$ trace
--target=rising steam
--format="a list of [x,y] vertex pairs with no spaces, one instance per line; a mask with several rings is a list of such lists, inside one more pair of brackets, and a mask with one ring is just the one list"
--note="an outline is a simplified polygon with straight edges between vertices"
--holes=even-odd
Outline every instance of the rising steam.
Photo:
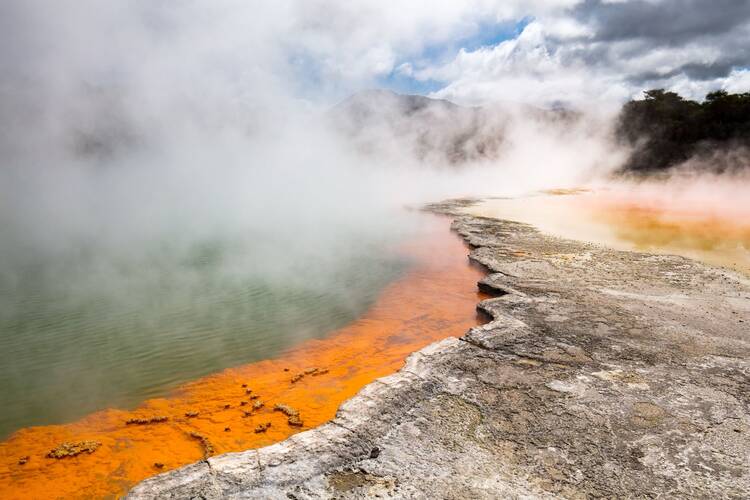
[[[328,42],[316,37],[311,5],[291,2],[257,5],[233,1],[171,3],[140,1],[113,4],[91,0],[52,3],[35,0],[4,2],[0,8],[0,264],[0,320],[16,333],[6,338],[0,380],[7,395],[26,395],[68,378],[68,371],[87,366],[88,371],[67,381],[85,395],[127,393],[128,368],[112,374],[112,362],[99,366],[72,340],[40,337],[27,318],[54,325],[58,305],[72,316],[118,304],[141,322],[107,334],[118,338],[117,349],[153,354],[151,330],[181,336],[163,311],[195,313],[201,326],[212,319],[241,330],[243,315],[263,315],[265,306],[215,319],[216,308],[202,293],[219,288],[221,301],[236,297],[245,305],[259,302],[242,296],[255,282],[269,285],[277,308],[293,303],[290,290],[304,290],[304,296],[328,296],[351,317],[401,268],[382,262],[395,241],[419,227],[402,207],[456,196],[511,195],[548,187],[578,185],[607,174],[621,163],[623,153],[612,141],[611,114],[585,109],[562,112],[500,103],[472,109],[426,98],[367,93],[346,97],[374,84],[354,62],[322,82],[300,52],[300,43],[314,52]],[[182,351],[157,353],[165,359],[173,355],[181,365],[164,384],[198,374],[179,371],[186,356],[207,361],[199,369],[208,371],[227,366],[208,361],[236,355],[237,345],[209,338],[210,325],[200,332],[200,342],[180,344]],[[22,407],[15,400],[7,403],[18,417],[10,423],[0,422],[0,434],[42,413],[37,406]],[[36,383],[25,369],[44,353],[45,383]],[[105,336],[97,330],[84,340],[110,356]],[[60,405],[82,411],[88,401],[58,399]],[[309,325],[304,316],[295,323],[300,331]],[[50,401],[50,394],[39,393],[39,401]]]

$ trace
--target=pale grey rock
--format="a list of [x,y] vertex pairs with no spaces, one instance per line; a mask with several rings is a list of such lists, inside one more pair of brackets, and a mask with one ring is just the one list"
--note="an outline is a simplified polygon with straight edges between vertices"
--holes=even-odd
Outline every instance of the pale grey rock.
[[128,498],[592,498],[750,498],[750,280],[739,274],[677,257],[613,251],[590,244],[547,237],[528,225],[460,215],[467,201],[434,205],[431,209],[458,216],[453,227],[472,247],[470,258],[489,270],[479,287],[496,296],[477,305],[492,321],[469,331],[462,339],[446,339],[411,355],[401,371],[372,383],[342,405],[333,421],[267,448],[218,456],[144,481],[131,491]]

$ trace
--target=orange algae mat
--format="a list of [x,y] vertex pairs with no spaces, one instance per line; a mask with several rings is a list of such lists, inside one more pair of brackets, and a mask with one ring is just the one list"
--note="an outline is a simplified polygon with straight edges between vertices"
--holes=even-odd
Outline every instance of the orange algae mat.
[[[468,264],[466,248],[457,236],[448,232],[448,220],[440,219],[426,237],[401,246],[399,250],[413,259],[415,263],[404,276],[386,288],[372,307],[358,320],[323,339],[307,341],[278,358],[229,369],[184,385],[167,398],[148,400],[131,412],[109,408],[69,424],[20,429],[0,445],[0,498],[95,498],[120,496],[141,479],[202,459],[208,442],[210,453],[217,454],[265,446],[282,440],[296,433],[319,425],[333,418],[339,405],[375,379],[397,371],[409,354],[435,341],[451,336],[459,336],[479,322],[474,307],[484,296],[477,292],[476,283],[483,271]],[[102,444],[94,451],[60,459],[48,458],[47,454],[63,442],[95,441]],[[274,404],[284,404],[298,410],[302,426],[291,425],[288,416],[273,410]],[[149,423],[126,423],[130,419],[157,420]],[[259,425],[272,424],[263,432],[256,432]],[[264,405],[256,410],[252,407],[258,400]]]
[[628,243],[638,250],[677,254],[704,261],[710,264],[732,268],[750,275],[750,222],[746,205],[734,210],[731,202],[725,203],[730,207],[714,206],[705,207],[698,203],[667,202],[642,196],[631,197],[616,194],[615,196],[593,196],[588,203],[594,221],[606,224],[612,228],[613,236],[619,241]]

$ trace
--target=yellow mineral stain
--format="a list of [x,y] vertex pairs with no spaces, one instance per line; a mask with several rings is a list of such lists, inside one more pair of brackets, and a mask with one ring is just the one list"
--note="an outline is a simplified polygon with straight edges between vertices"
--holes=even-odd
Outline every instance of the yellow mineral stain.
[[[467,210],[471,214],[529,223],[552,235],[597,243],[617,249],[679,255],[750,274],[750,218],[736,210],[722,210],[718,204],[687,203],[683,200],[672,200],[666,195],[660,196],[656,188],[645,193],[635,190],[613,188],[596,190],[573,189],[569,190],[551,190],[525,197],[487,200]],[[727,204],[737,204],[737,200],[727,200]]]
[[[339,405],[373,380],[397,371],[409,354],[433,342],[451,336],[459,336],[478,323],[474,305],[484,297],[475,288],[482,271],[467,264],[467,250],[459,238],[448,231],[448,220],[442,220],[429,235],[398,248],[416,262],[405,276],[388,286],[362,318],[322,339],[308,341],[277,358],[234,368],[186,384],[168,397],[146,401],[134,410],[106,409],[69,424],[20,429],[0,445],[0,499],[118,497],[142,479],[201,459],[205,456],[266,446],[332,419]],[[46,455],[66,443],[86,448],[85,452],[53,459]]]

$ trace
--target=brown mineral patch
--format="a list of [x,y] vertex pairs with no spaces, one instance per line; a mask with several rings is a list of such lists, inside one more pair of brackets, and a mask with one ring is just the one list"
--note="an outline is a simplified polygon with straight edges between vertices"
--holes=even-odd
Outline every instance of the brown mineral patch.
[[97,450],[101,445],[101,443],[96,441],[80,441],[78,442],[65,442],[61,444],[47,453],[48,458],[60,459],[69,457],[73,457],[83,453],[87,453],[90,454]]
[[169,417],[161,415],[159,416],[155,416],[147,418],[132,418],[125,421],[126,425],[146,425],[165,422],[169,420]]
[[288,418],[288,423],[290,426],[294,426],[299,427],[303,426],[303,422],[298,415],[293,415]]
[[528,358],[521,358],[514,361],[515,364],[523,366],[537,367],[542,365],[543,363],[540,361],[534,359]]
[[638,402],[633,405],[633,408],[630,417],[631,423],[639,427],[652,427],[658,425],[665,417],[666,413],[662,408],[655,404],[648,402]]
[[568,346],[564,348],[555,346],[545,349],[542,353],[542,358],[553,363],[585,363],[591,360],[590,358],[582,348],[575,346]]
[[632,371],[620,370],[603,371],[592,373],[592,375],[603,380],[614,382],[620,382],[628,384],[641,385],[645,385],[647,382],[641,375],[636,372]]
[[276,404],[273,409],[275,411],[281,412],[282,413],[289,417],[296,416],[300,415],[299,414],[298,410],[294,409],[294,408],[284,404]]
[[203,451],[203,457],[207,458],[213,455],[215,451],[213,446],[208,437],[204,435],[197,432],[190,432],[189,435],[192,438],[199,441],[202,447]]
[[323,369],[315,367],[312,367],[294,375],[290,380],[293,384],[301,380],[307,376],[317,376],[325,374],[330,371],[327,369]]
[[265,433],[271,426],[271,422],[265,422],[257,425],[254,430],[255,433]]
[[357,489],[376,485],[384,489],[389,489],[395,486],[393,480],[374,475],[358,470],[348,470],[346,471],[339,471],[333,472],[327,475],[328,484],[338,493],[346,493]]

